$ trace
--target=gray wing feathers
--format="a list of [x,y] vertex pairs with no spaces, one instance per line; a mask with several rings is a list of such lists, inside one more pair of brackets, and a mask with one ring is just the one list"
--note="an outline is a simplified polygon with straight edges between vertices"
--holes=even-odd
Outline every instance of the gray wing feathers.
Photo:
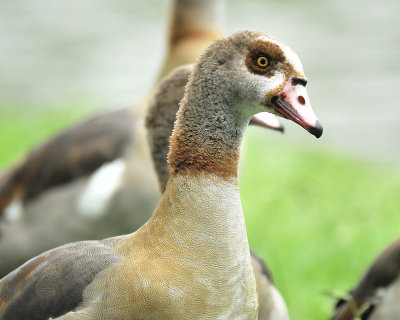
[[120,258],[114,254],[109,244],[114,239],[108,239],[101,241],[85,241],[68,244],[49,251],[29,261],[0,281],[0,320],[21,320],[25,319],[34,320],[40,320],[58,317],[74,309],[82,302],[84,289],[90,284],[98,273],[117,262]]

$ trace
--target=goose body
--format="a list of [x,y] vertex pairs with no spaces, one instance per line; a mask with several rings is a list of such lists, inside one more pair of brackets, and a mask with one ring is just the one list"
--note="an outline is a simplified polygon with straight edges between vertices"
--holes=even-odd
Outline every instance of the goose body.
[[[161,192],[162,194],[166,188],[170,172],[167,161],[169,146],[169,138],[172,133],[180,100],[184,95],[184,89],[192,69],[192,65],[187,65],[178,68],[162,81],[153,98],[149,103],[145,122],[148,140],[153,162],[158,179]],[[253,270],[255,276],[259,307],[258,320],[287,320],[289,317],[286,305],[281,295],[274,285],[271,273],[265,262],[251,249],[251,259]],[[258,120],[253,116],[252,120],[256,119],[259,126],[266,126],[270,124],[270,121],[265,122],[262,118]]]
[[349,299],[339,301],[332,320],[349,320],[356,319],[357,316],[364,320],[394,320],[399,319],[400,313],[400,306],[398,302],[400,295],[400,238],[391,244],[383,251],[379,255],[372,263],[365,272],[355,287],[349,294]]
[[[304,87],[305,80],[300,60],[289,47],[263,33],[244,31],[214,42],[200,57],[193,70],[178,112],[173,134],[171,138],[168,160],[172,170],[167,185],[159,203],[148,222],[134,233],[100,241],[72,243],[49,251],[29,261],[0,281],[0,319],[24,319],[23,315],[29,314],[29,319],[189,319],[258,319],[258,307],[256,286],[238,187],[237,176],[240,146],[245,129],[252,115],[262,111],[272,111],[290,118],[318,137],[322,134],[322,128],[313,113]],[[260,63],[259,57],[268,57],[270,64]]]

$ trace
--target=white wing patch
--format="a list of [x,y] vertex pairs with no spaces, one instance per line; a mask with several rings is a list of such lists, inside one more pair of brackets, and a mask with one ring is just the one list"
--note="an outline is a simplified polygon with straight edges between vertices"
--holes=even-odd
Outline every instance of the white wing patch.
[[23,205],[21,199],[17,199],[8,205],[4,211],[4,215],[3,218],[5,222],[12,222],[20,219],[23,215]]
[[77,208],[80,215],[89,219],[97,219],[102,217],[107,212],[111,200],[121,185],[124,171],[126,167],[126,162],[122,159],[117,159],[112,162],[104,165],[97,170],[91,177],[86,187],[77,202]]

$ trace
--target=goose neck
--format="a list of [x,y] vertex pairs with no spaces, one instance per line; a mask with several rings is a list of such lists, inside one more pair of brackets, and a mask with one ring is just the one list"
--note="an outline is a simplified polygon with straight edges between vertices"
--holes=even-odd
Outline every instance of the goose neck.
[[[237,108],[228,105],[222,96],[209,92],[188,93],[181,102],[176,121],[174,131],[170,139],[170,150],[168,158],[169,164],[172,169],[172,174],[188,172],[193,175],[203,171],[226,179],[237,178],[237,174],[240,151],[240,147],[243,135],[249,119],[241,119],[235,112],[231,112]],[[191,95],[190,99],[186,98]]]
[[224,1],[222,0],[175,0],[172,7],[170,39],[169,40],[171,46],[187,38],[217,38],[221,37],[221,32],[223,23]]
[[[225,270],[228,265],[245,261],[246,267],[249,260],[249,251],[246,228],[237,184],[233,181],[229,182],[222,178],[204,173],[196,176],[179,174],[170,179],[161,200],[150,221],[151,233],[156,234],[155,238],[159,243],[160,247],[168,246],[169,250],[176,249],[176,254],[188,263],[204,264],[207,269],[212,268],[214,273],[218,273],[218,270]],[[168,252],[164,248],[162,252]]]

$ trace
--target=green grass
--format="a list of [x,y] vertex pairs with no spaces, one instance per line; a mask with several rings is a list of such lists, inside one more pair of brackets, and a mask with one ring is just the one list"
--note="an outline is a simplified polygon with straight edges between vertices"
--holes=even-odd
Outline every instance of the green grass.
[[[309,150],[291,144],[277,143],[271,134],[252,130],[247,140],[246,157],[240,180],[241,195],[246,216],[250,245],[267,260],[273,272],[276,284],[287,302],[292,320],[313,320],[328,319],[334,302],[324,291],[342,292],[356,282],[364,269],[380,250],[397,237],[400,223],[400,173],[394,168],[368,164],[333,152]],[[73,108],[44,109],[33,112],[23,109],[0,108],[0,168],[18,158],[31,146],[61,128],[79,119],[91,110],[77,106]],[[323,146],[323,137],[317,142]]]
[[4,167],[9,163],[18,158],[24,155],[26,151],[37,143],[50,136],[59,130],[77,121],[87,114],[89,114],[95,108],[71,103],[70,108],[62,107],[32,108],[0,105],[0,168]]
[[[268,140],[267,134],[260,134],[256,137],[253,131],[246,148],[247,152],[246,164],[241,176],[240,185],[241,193],[248,229],[250,245],[267,260],[272,270],[278,287],[282,292],[288,305],[292,319],[328,319],[334,302],[325,292],[343,292],[355,284],[365,268],[380,250],[399,235],[400,215],[400,172],[393,168],[368,164],[333,153],[303,150],[288,144],[283,146]],[[323,138],[318,142],[323,144]]]

